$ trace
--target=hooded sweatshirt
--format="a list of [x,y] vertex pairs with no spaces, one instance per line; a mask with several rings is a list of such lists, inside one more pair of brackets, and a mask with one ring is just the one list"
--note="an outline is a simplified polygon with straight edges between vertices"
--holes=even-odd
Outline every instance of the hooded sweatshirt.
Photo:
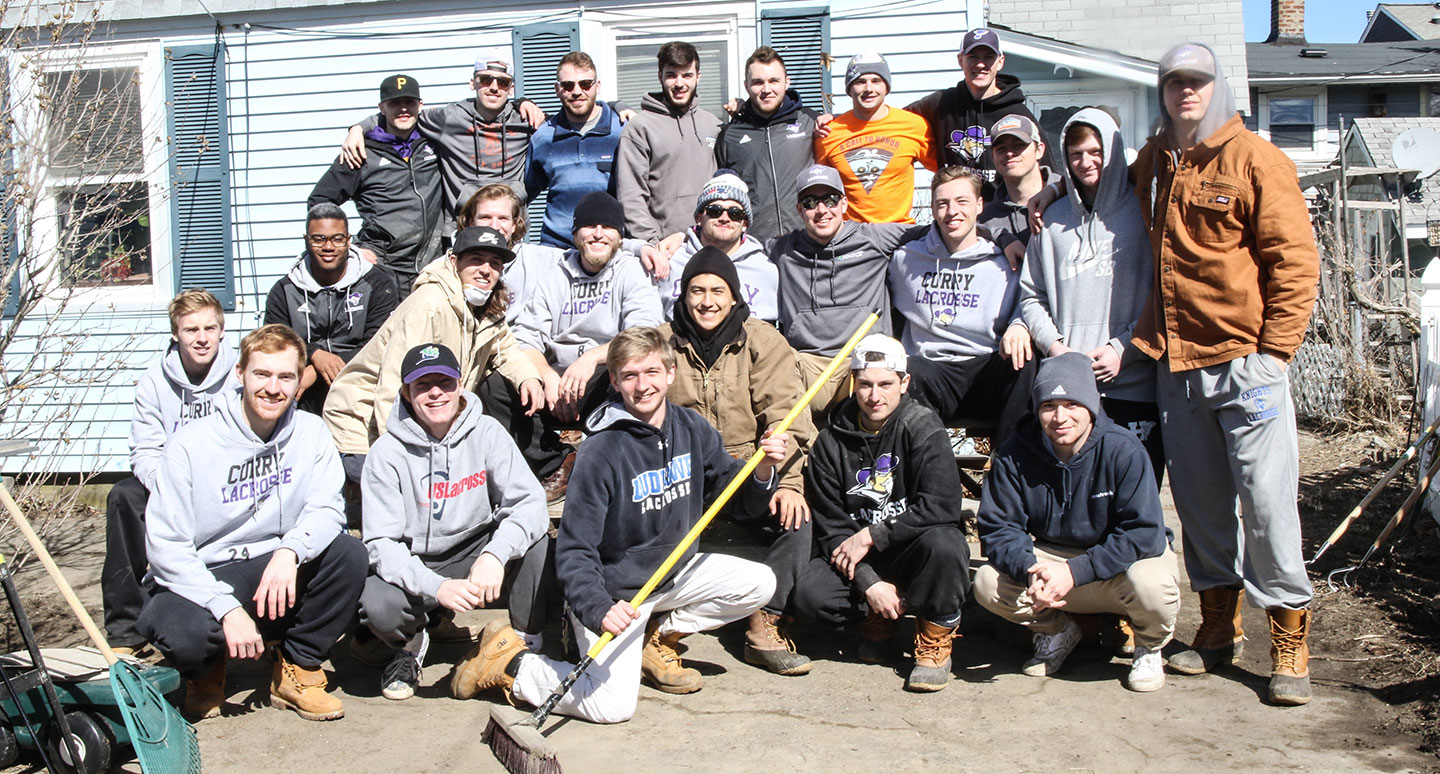
[[614,176],[616,196],[624,208],[628,230],[632,237],[651,242],[682,231],[694,223],[694,204],[704,184],[710,180],[716,168],[714,150],[721,123],[716,116],[698,106],[697,97],[684,110],[673,111],[661,92],[652,92],[643,97],[641,111],[624,126],[617,151]]
[[216,579],[210,568],[221,564],[264,556],[283,547],[293,550],[302,564],[317,557],[345,527],[341,489],[345,478],[338,454],[320,418],[289,408],[278,421],[269,439],[262,441],[248,425],[239,391],[227,391],[211,416],[180,429],[166,447],[164,465],[146,511],[146,531],[150,576],[163,587],[208,610],[218,620],[241,603],[231,586]]
[[755,110],[753,98],[743,103],[739,113],[720,129],[715,149],[717,168],[734,169],[749,188],[753,212],[747,233],[759,240],[764,241],[803,227],[803,223],[794,206],[797,197],[796,182],[799,174],[814,163],[813,138],[816,113],[802,105],[799,91],[789,89],[775,112],[764,118]]
[[464,406],[443,439],[435,440],[415,418],[407,401],[397,399],[388,422],[386,434],[375,443],[366,459],[361,482],[364,508],[362,530],[374,574],[413,595],[435,599],[445,578],[427,566],[425,560],[474,544],[483,534],[490,533],[484,549],[504,564],[523,556],[545,533],[550,523],[543,490],[508,434],[496,420],[482,413],[479,397],[465,390],[461,394]]
[[923,235],[928,226],[845,221],[827,245],[818,244],[803,228],[768,242],[765,249],[777,266],[779,278],[779,327],[796,351],[830,357],[835,355],[871,311],[880,315],[871,333],[891,334],[890,301],[884,281],[891,254],[900,244]]
[[[725,452],[720,434],[694,411],[667,403],[660,428],[635,418],[619,402],[610,402],[595,411],[587,421],[588,437],[579,450],[570,480],[556,544],[556,572],[566,600],[585,629],[598,633],[606,613],[617,600],[630,599],[699,520],[709,499],[721,491],[743,465]],[[773,475],[767,485],[750,478],[738,491],[738,514],[761,513],[766,507],[777,476]],[[693,543],[675,565],[681,566],[697,553]],[[673,572],[657,590],[669,589],[674,580]]]
[[184,369],[177,343],[172,342],[164,355],[145,370],[136,386],[129,440],[132,473],[150,492],[154,492],[168,441],[180,428],[214,413],[218,399],[227,391],[234,391],[238,384],[235,372],[237,356],[234,350],[226,346],[223,338],[216,342],[216,354],[206,374],[198,384],[192,382]]
[[1058,341],[1085,354],[1107,343],[1121,356],[1122,369],[1113,381],[1100,384],[1104,396],[1123,400],[1147,402],[1155,401],[1154,364],[1131,343],[1131,334],[1151,287],[1153,272],[1149,238],[1138,202],[1129,183],[1125,149],[1118,125],[1103,110],[1088,108],[1075,113],[1064,129],[1078,123],[1096,127],[1101,137],[1103,167],[1092,206],[1084,205],[1073,176],[1067,173],[1069,194],[1046,209],[1044,229],[1031,241],[1021,279],[1020,316],[1042,354]]
[[351,247],[343,276],[334,285],[320,286],[310,271],[310,256],[308,252],[301,254],[286,276],[277,281],[267,296],[264,324],[284,324],[295,330],[306,342],[309,356],[319,349],[328,352],[348,362],[380,328],[397,306],[398,291],[395,281],[389,273],[375,270],[373,265],[361,258],[357,250]]
[[[869,527],[876,554],[907,544],[926,530],[942,525],[961,526],[961,483],[946,429],[935,413],[905,395],[877,434],[859,426],[857,400],[852,396],[839,403],[829,416],[829,428],[821,431],[811,451],[805,471],[806,494],[812,509],[815,540],[821,557],[829,557],[840,544],[860,530]],[[881,578],[869,563],[862,560],[855,569],[852,589],[861,594]]]
[[1162,555],[1169,541],[1148,455],[1131,430],[1115,425],[1102,411],[1086,441],[1068,462],[1060,462],[1037,421],[1031,416],[999,450],[987,475],[978,516],[982,549],[996,569],[1014,579],[1027,579],[1027,569],[1036,562],[1034,547],[1037,540],[1086,551],[1067,562],[1076,586],[1116,577],[1138,560]]
[[[746,233],[731,257],[742,285],[743,301],[749,306],[752,316],[773,324],[778,318],[778,271],[759,240]],[[699,226],[686,229],[684,242],[670,258],[670,273],[666,279],[657,281],[666,320],[674,320],[674,308],[683,290],[680,284],[684,269],[692,256],[704,246],[699,238]]]
[[[982,100],[976,100],[962,79],[955,87],[938,90],[905,108],[924,118],[931,130],[933,144],[941,167],[964,166],[979,172],[987,183],[994,184],[996,173],[990,151],[992,142],[991,129],[998,120],[1007,115],[1021,115],[1033,121],[1039,127],[1039,122],[1026,106],[1019,78],[1001,73],[994,81],[1001,91]],[[1043,163],[1053,169],[1059,168],[1057,149],[1047,140]]]
[[325,402],[323,416],[341,453],[366,454],[372,442],[382,436],[401,384],[401,366],[406,353],[416,345],[441,342],[450,348],[459,360],[462,388],[474,390],[492,370],[497,371],[513,386],[541,377],[531,361],[523,353],[502,316],[480,315],[464,300],[462,284],[449,257],[440,257],[427,266],[417,278],[413,292],[395,310],[360,352],[348,362],[332,385]]
[[635,326],[659,326],[663,320],[659,294],[635,256],[621,249],[598,273],[592,275],[582,268],[578,249],[566,252],[562,260],[535,276],[524,309],[517,321],[515,335],[520,343],[545,354],[548,362],[562,370],[575,362],[585,351],[606,344],[621,331]]
[[936,227],[931,226],[924,237],[898,247],[890,264],[889,283],[896,310],[905,320],[902,342],[909,355],[942,361],[960,361],[997,352],[1000,339],[1013,317],[1020,279],[998,247],[981,237],[969,247],[951,254]]

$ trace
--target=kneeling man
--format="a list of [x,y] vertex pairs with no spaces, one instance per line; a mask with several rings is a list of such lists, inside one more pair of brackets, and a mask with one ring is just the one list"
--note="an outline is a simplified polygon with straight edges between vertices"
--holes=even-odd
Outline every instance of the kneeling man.
[[1125,686],[1135,691],[1157,691],[1164,683],[1162,648],[1171,639],[1179,607],[1178,570],[1146,451],[1131,430],[1115,425],[1103,412],[1089,356],[1072,351],[1042,361],[1031,395],[1037,418],[1026,422],[998,452],[987,479],[978,516],[982,547],[991,564],[976,571],[976,598],[986,609],[1034,631],[1035,653],[1022,669],[1029,676],[1054,675],[1081,639],[1081,629],[1070,614],[1112,613],[1125,616],[1132,623],[1136,647]]
[[345,715],[340,699],[326,693],[327,679],[321,667],[334,643],[352,624],[366,573],[365,547],[345,532],[341,488],[345,479],[338,454],[321,418],[293,408],[307,354],[305,342],[289,327],[272,323],[244,337],[237,369],[242,390],[224,395],[213,414],[183,427],[171,437],[146,514],[148,556],[158,591],[143,608],[137,626],[143,636],[165,654],[188,681],[184,709],[194,718],[217,716],[225,698],[225,659],[259,659],[268,641],[278,640],[270,692],[271,705],[313,720],[333,720]]
[[[587,421],[589,436],[578,452],[556,546],[556,573],[570,609],[580,651],[587,651],[606,631],[615,637],[554,711],[598,723],[620,723],[634,715],[641,678],[666,693],[684,694],[700,690],[704,681],[697,670],[683,667],[676,648],[683,637],[747,617],[771,600],[776,578],[766,565],[722,554],[698,553],[692,544],[663,584],[637,609],[628,602],[701,517],[706,502],[728,484],[742,464],[726,453],[721,435],[695,411],[669,403],[666,396],[675,374],[675,353],[658,328],[640,327],[622,331],[611,341],[605,361],[612,385],[622,398],[599,407]],[[531,653],[514,630],[507,626],[488,636],[456,672],[451,689],[461,699],[495,686],[528,703],[540,705],[574,666]],[[738,493],[737,512],[764,515],[778,476],[774,468],[786,459],[788,434],[780,433],[759,442],[766,454]]]

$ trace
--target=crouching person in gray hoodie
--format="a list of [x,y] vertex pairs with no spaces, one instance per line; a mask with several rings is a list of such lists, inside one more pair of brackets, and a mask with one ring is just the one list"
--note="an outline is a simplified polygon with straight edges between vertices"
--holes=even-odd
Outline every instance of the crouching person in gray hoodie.
[[412,348],[403,360],[401,398],[395,404],[385,433],[370,450],[363,469],[363,532],[372,567],[360,601],[362,623],[384,644],[397,649],[382,676],[382,695],[395,701],[413,697],[429,642],[426,626],[429,611],[441,606],[458,612],[485,607],[499,600],[508,585],[510,624],[538,648],[554,571],[546,569],[549,554],[548,517],[543,490],[512,439],[495,419],[483,414],[477,395],[460,389],[460,368],[455,355],[444,345],[426,344]]
[[345,477],[334,444],[319,417],[293,409],[306,351],[304,341],[286,325],[266,325],[243,339],[238,369],[242,390],[226,394],[213,414],[183,427],[171,437],[147,511],[148,553],[157,592],[142,609],[137,627],[188,679],[184,709],[193,718],[216,717],[224,703],[226,659],[260,659],[269,640],[279,640],[270,687],[271,705],[310,720],[333,720],[345,715],[340,700],[326,692],[327,680],[321,666],[331,648],[352,623],[366,572],[365,552],[361,542],[345,533],[340,490]]

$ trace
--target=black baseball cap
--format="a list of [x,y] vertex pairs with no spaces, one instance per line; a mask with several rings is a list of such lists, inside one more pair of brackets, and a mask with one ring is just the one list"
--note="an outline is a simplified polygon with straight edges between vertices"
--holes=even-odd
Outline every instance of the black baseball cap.
[[427,374],[442,374],[458,380],[460,377],[459,364],[453,352],[446,346],[434,343],[418,345],[409,350],[403,359],[401,372],[403,383],[410,384]]
[[421,99],[419,84],[413,77],[402,74],[398,74],[385,78],[380,87],[380,102],[385,102],[399,98],[413,98],[417,100]]
[[499,232],[493,228],[482,226],[473,226],[461,230],[456,236],[452,249],[453,254],[457,256],[461,255],[472,250],[485,250],[495,253],[506,263],[514,259],[515,253],[510,249],[507,239]]

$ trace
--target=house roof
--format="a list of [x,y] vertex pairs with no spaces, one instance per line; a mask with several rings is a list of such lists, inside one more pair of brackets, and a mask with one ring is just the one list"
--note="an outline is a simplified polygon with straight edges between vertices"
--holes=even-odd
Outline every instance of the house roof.
[[1053,63],[1058,66],[1071,68],[1128,81],[1153,88],[1157,79],[1158,66],[1156,62],[1107,49],[1103,49],[1012,29],[995,23],[992,28],[1004,31],[1003,43],[1006,52]]
[[[1290,45],[1266,43],[1247,43],[1249,78],[1252,83],[1356,82],[1392,83],[1404,81],[1440,81],[1440,40],[1372,43]],[[1324,57],[1301,56],[1301,52],[1319,49],[1327,52]]]
[[1440,8],[1433,2],[1423,3],[1382,3],[1377,5],[1374,13],[1360,39],[1364,40],[1377,19],[1383,14],[1418,40],[1427,40],[1440,39],[1440,24],[1435,24],[1430,21],[1440,13]]
[[[1356,118],[1350,131],[1352,137],[1359,141],[1374,166],[1393,168],[1392,147],[1397,137],[1410,129],[1425,128],[1440,131],[1440,117],[1389,117],[1385,118]],[[1423,227],[1427,220],[1440,219],[1440,175],[1433,175],[1422,182],[1422,194],[1418,202],[1406,196],[1404,204],[1404,216],[1409,230],[1414,231],[1417,227]]]

